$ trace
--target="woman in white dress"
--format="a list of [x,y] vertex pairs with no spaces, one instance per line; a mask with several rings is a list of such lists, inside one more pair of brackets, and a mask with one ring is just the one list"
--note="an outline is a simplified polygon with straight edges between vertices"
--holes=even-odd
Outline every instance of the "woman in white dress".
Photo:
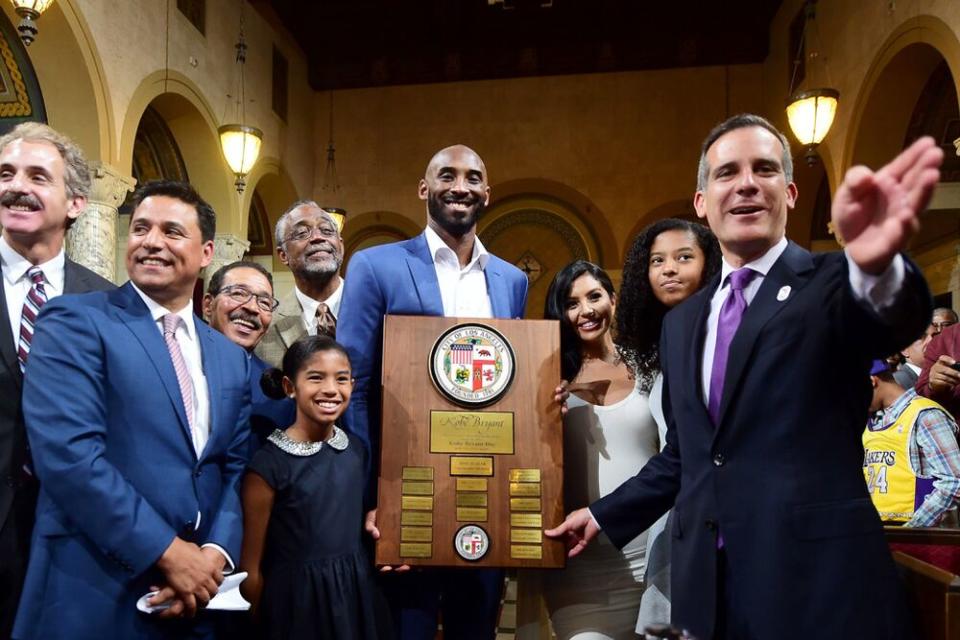
[[[656,425],[648,407],[647,394],[642,392],[617,352],[611,333],[617,301],[609,276],[595,264],[579,260],[562,269],[554,279],[547,294],[545,317],[560,320],[563,379],[570,381],[568,411],[564,419],[564,475],[565,507],[570,510],[585,506],[616,488],[619,484],[637,472],[659,448]],[[602,537],[577,558],[569,559],[565,570],[540,575],[543,599],[557,639],[634,638],[636,614],[642,592],[646,535],[640,535],[620,552]]]
[[[712,280],[721,267],[720,250],[716,238],[706,226],[689,221],[671,218],[655,222],[642,230],[632,245],[625,262],[616,319],[616,327],[618,351],[628,368],[634,373],[639,391],[647,398],[649,410],[657,426],[660,447],[665,441],[666,428],[661,401],[662,384],[658,347],[661,328],[666,313]],[[647,625],[670,622],[670,544],[669,511],[647,531],[645,588],[639,603],[639,615],[636,621],[636,632],[640,634]]]

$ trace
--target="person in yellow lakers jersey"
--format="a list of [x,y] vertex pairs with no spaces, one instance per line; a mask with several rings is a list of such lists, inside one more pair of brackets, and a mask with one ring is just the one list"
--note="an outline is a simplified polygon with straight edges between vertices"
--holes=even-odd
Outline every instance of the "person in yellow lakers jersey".
[[869,492],[883,521],[913,527],[939,525],[949,516],[956,518],[955,506],[960,498],[960,448],[957,441],[958,425],[946,410],[934,401],[918,396],[913,389],[904,390],[894,379],[886,363],[878,359],[870,370],[873,393],[870,411],[877,414],[863,433],[864,458],[863,469]]

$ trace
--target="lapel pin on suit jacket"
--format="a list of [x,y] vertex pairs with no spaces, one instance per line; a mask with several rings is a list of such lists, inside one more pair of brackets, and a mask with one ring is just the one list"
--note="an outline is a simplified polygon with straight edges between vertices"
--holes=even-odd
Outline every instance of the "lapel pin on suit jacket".
[[779,289],[776,299],[780,302],[785,301],[789,296],[791,291],[791,287],[789,285],[785,285]]

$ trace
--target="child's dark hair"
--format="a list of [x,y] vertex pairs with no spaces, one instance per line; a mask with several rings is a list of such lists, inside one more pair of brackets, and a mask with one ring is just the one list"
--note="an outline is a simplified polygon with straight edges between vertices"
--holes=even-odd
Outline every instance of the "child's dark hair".
[[261,377],[260,384],[263,391],[269,398],[280,399],[285,397],[282,381],[284,377],[294,380],[297,374],[315,353],[326,351],[335,351],[343,355],[349,363],[350,359],[344,347],[327,335],[308,336],[299,339],[288,348],[282,360],[282,370],[277,368],[271,368],[264,371]]

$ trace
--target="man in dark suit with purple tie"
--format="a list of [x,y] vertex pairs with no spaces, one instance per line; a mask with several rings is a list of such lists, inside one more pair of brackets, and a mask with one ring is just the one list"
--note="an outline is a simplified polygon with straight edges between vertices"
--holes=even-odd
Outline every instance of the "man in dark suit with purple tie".
[[672,582],[674,623],[702,639],[913,638],[895,568],[863,479],[861,434],[871,395],[867,377],[872,359],[895,352],[922,333],[930,318],[931,300],[922,275],[901,253],[917,226],[917,215],[926,207],[938,178],[942,152],[929,137],[919,140],[882,169],[850,168],[834,197],[832,219],[845,251],[815,256],[785,239],[786,218],[797,197],[788,142],[771,124],[759,116],[741,115],[722,123],[709,134],[702,149],[695,209],[718,237],[724,258],[721,275],[665,317],[660,347],[664,378],[663,405],[668,428],[666,448],[612,494],[574,513],[548,535],[566,537],[574,555],[601,531],[617,544],[626,544],[673,505]]

